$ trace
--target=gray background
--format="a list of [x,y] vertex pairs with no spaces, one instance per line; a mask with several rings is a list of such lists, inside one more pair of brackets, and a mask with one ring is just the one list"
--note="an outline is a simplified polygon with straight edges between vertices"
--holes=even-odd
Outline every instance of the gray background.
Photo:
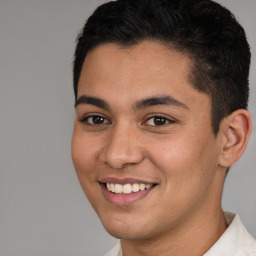
[[[72,88],[72,58],[76,36],[88,16],[96,6],[105,1],[85,0],[54,0],[0,0],[0,256],[52,256],[57,255],[68,256],[93,256],[100,255],[111,247],[116,241],[105,232],[82,192],[72,165],[70,150],[70,144],[75,113],[73,106],[74,100]],[[254,127],[251,140],[244,156],[231,170],[227,179],[224,192],[223,207],[231,211],[238,212],[250,232],[256,237],[256,174],[255,170],[256,162],[256,110],[256,81],[255,77],[256,59],[256,15],[256,0],[224,0],[220,2],[231,9],[246,30],[253,54],[250,79],[251,92],[249,108],[251,112]]]

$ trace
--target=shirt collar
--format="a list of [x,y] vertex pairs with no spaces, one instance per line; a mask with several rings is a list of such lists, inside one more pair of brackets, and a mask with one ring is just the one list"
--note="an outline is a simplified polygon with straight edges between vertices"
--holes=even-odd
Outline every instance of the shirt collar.
[[216,243],[212,246],[208,252],[203,255],[206,256],[217,256],[215,255],[222,256],[243,256],[256,255],[255,241],[247,231],[241,221],[239,216],[229,212],[224,212],[225,217],[228,227],[226,230]]

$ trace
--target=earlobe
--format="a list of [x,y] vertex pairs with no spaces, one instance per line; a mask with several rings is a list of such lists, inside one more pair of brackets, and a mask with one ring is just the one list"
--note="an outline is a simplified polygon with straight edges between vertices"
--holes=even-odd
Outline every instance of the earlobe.
[[221,154],[219,160],[219,165],[225,167],[229,167],[235,163],[239,159],[243,153],[247,145],[251,132],[251,122],[250,115],[248,111],[243,109],[240,109],[233,112],[224,120],[225,124],[223,125],[222,130],[223,141]]

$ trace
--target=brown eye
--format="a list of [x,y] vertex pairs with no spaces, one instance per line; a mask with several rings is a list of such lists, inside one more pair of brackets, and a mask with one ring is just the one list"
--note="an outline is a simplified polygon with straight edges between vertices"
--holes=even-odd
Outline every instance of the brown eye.
[[104,118],[101,116],[94,116],[92,117],[91,117],[93,125],[94,124],[100,124],[104,123],[105,118]]
[[166,118],[161,117],[157,117],[153,119],[154,125],[162,125],[166,124],[167,121]]
[[89,125],[97,125],[106,124],[110,123],[107,119],[102,116],[98,115],[91,115],[93,116],[88,116],[82,119],[81,122],[82,122]]
[[145,122],[147,125],[154,126],[164,126],[164,125],[173,123],[175,122],[165,117],[161,116],[154,116],[150,118]]

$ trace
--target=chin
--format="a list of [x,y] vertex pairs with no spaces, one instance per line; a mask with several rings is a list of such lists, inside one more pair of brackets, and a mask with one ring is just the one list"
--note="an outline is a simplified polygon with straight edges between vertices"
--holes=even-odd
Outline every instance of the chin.
[[102,218],[101,220],[106,231],[112,236],[118,239],[133,240],[142,239],[146,239],[151,237],[151,233],[153,233],[148,229],[149,225],[144,221],[145,222],[139,220],[135,221],[132,217],[130,221],[126,219],[119,220],[112,218],[111,217],[111,221],[108,219],[105,220],[105,222]]
[[112,236],[118,239],[127,240],[138,240],[148,238],[148,234],[145,234],[142,232],[131,230],[122,230],[116,229],[112,227],[110,228],[105,228],[108,233]]

